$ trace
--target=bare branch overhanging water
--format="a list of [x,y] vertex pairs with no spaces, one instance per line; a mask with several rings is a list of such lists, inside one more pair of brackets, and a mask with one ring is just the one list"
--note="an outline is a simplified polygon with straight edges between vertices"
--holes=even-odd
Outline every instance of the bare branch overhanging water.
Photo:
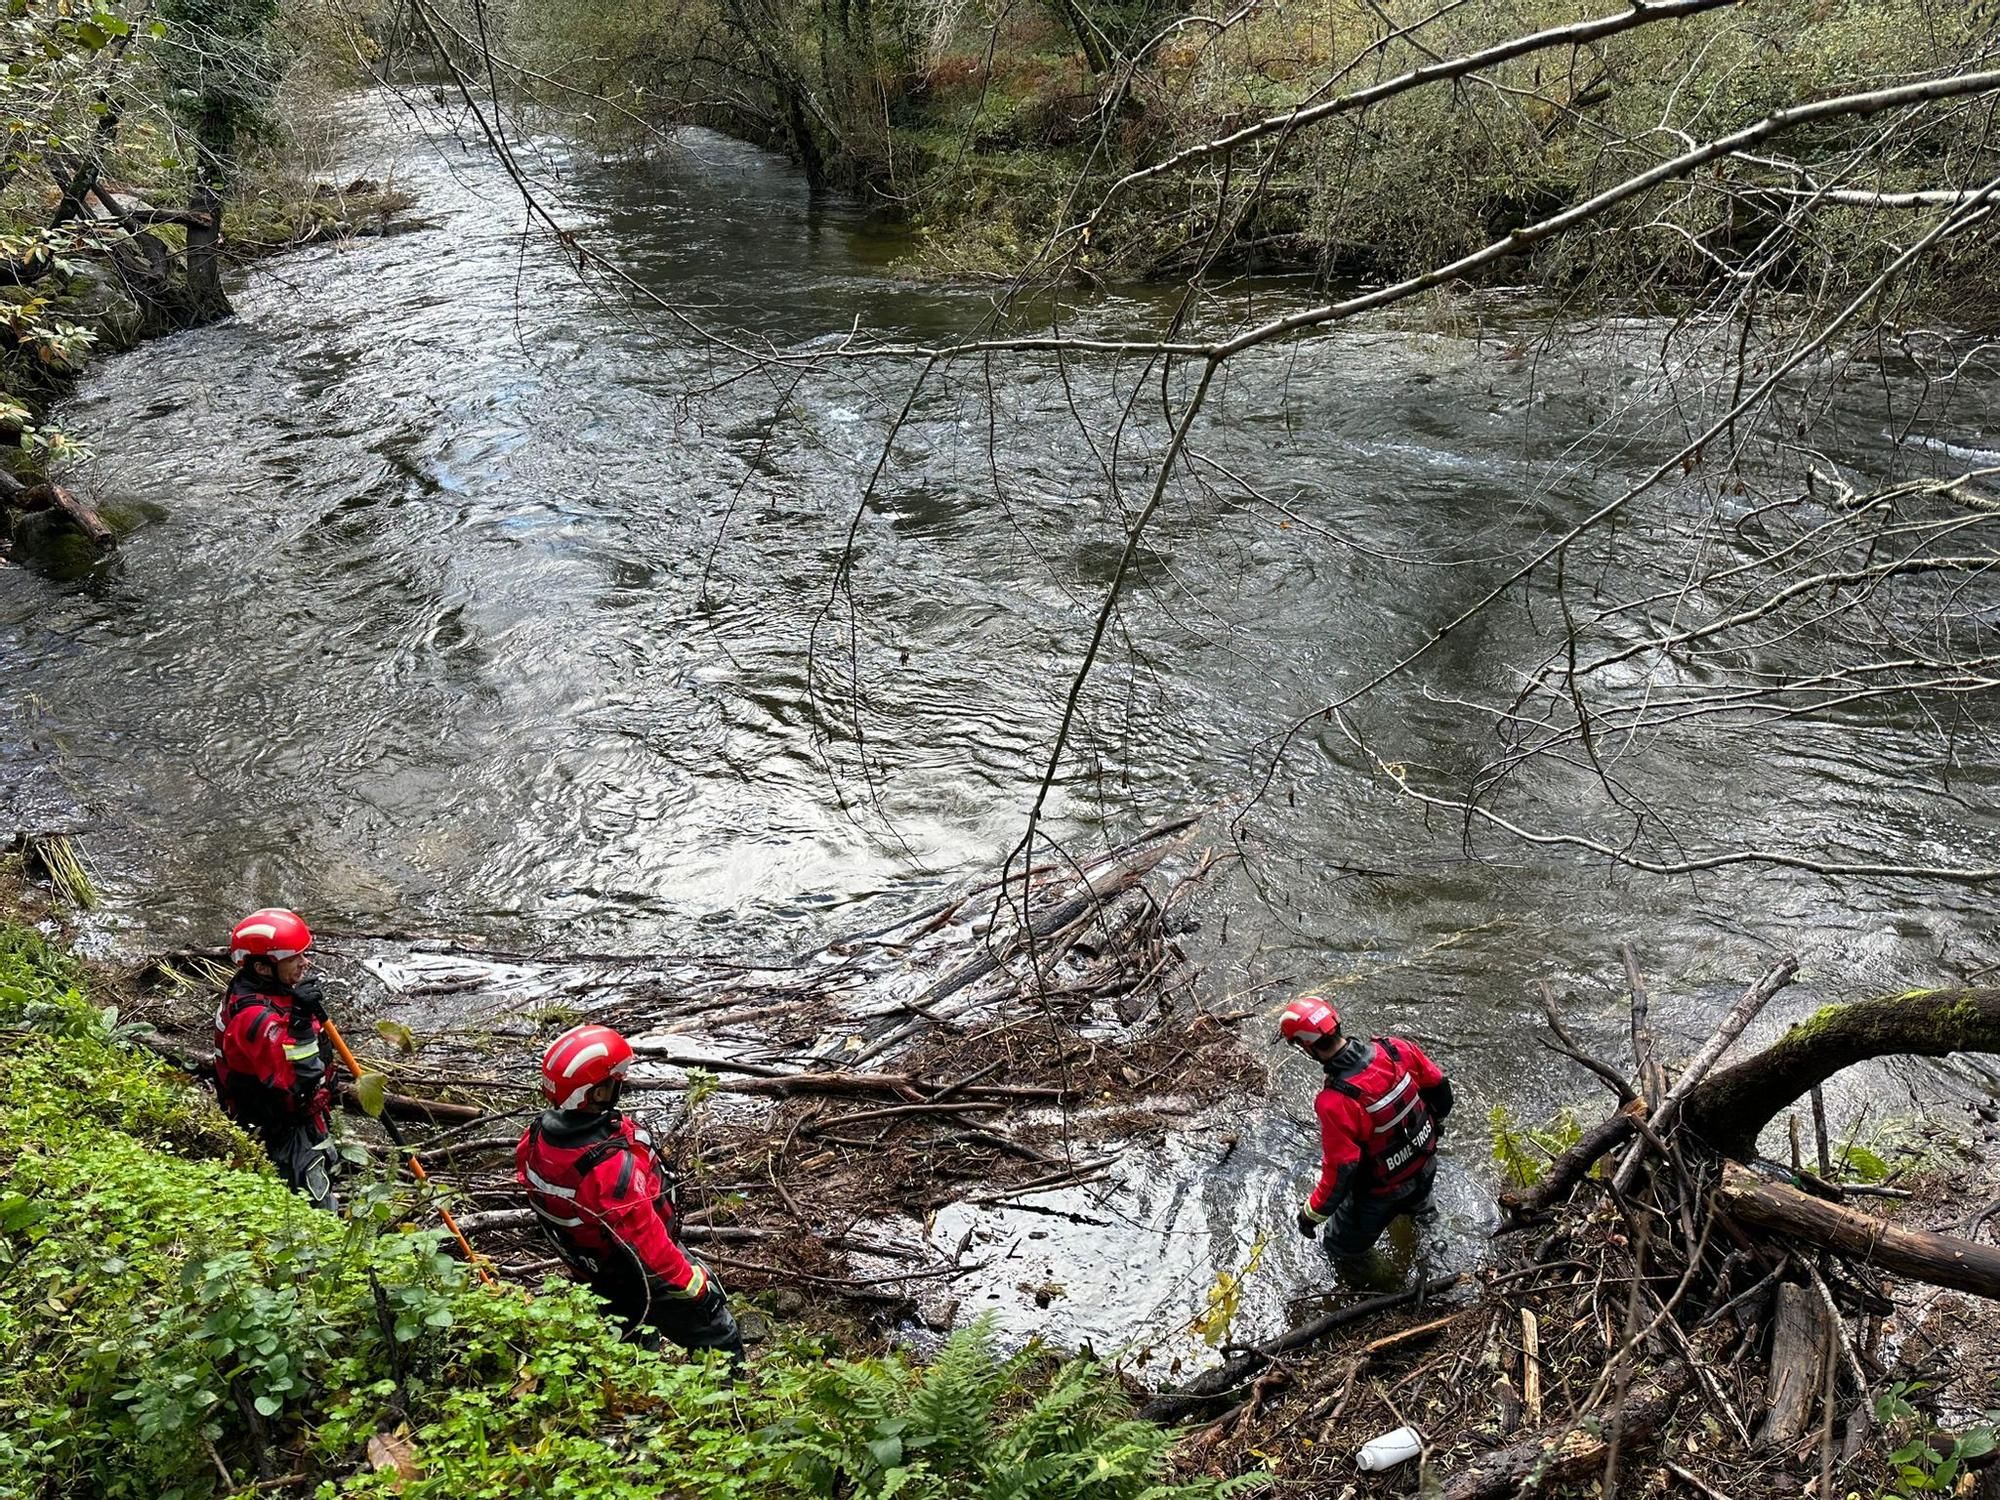
[[[1217,370],[1234,357],[1421,297],[1587,226],[1619,205],[1671,182],[1688,181],[1713,162],[1756,160],[1755,149],[1778,137],[1831,121],[1903,111],[1915,123],[1927,105],[1988,94],[2000,85],[2000,73],[1975,70],[1835,96],[1777,110],[1746,126],[1658,160],[1583,201],[1468,253],[1381,288],[1197,339],[1116,337],[1059,331],[916,345],[869,339],[860,331],[803,349],[785,349],[717,333],[565,229],[526,176],[512,164],[498,130],[487,131],[537,218],[580,269],[604,275],[636,299],[669,313],[688,333],[746,361],[817,371],[846,362],[921,360],[929,370],[969,356],[1094,357],[1138,360],[1149,372],[1158,362],[1193,361],[1199,369],[1198,393],[1169,424],[1168,458],[1159,465],[1137,520],[1125,533],[1124,558],[1098,609],[1032,802],[1019,856],[1033,849],[1041,809],[1063,777],[1069,745],[1109,623],[1118,617],[1127,566],[1165,497]],[[1933,247],[1984,219],[1997,183],[1886,194],[1844,185],[1836,178],[1784,193],[1804,210],[1821,203],[1903,210],[1948,209],[1924,233],[1745,393],[1746,351],[1739,346],[1735,363],[1736,390],[1724,410],[1643,479],[1531,553],[1469,607],[1435,630],[1415,649],[1294,721],[1277,741],[1255,782],[1254,798],[1267,792],[1294,737],[1323,714],[1346,709],[1415,669],[1441,643],[1564,557],[1569,550],[1679,469],[1698,463],[1716,439],[1758,413],[1783,387],[1855,323],[1878,310],[1879,300]],[[1455,79],[1543,48],[1721,8],[1725,0],[1689,0],[1683,4],[1643,6],[1521,37],[1262,121],[1241,140],[1223,137],[1116,180],[1105,201],[1142,181],[1270,135],[1290,145],[1296,127],[1444,79]],[[1662,643],[1624,648],[1627,656],[1685,648],[1781,610],[1819,585],[1796,580],[1777,596],[1747,605],[1727,622],[1710,622]],[[1978,573],[1977,559],[1950,564],[1911,559],[1892,567],[1873,566],[1850,582],[1909,577],[1944,565]],[[1829,873],[1927,873],[1947,866],[1820,861]],[[1659,862],[1629,859],[1614,846],[1586,841],[1581,847],[1650,873],[1674,873]],[[1580,724],[1567,738],[1589,740],[1589,713],[1577,691],[1578,676],[1562,675],[1562,690],[1578,708]],[[484,122],[484,112],[463,69],[454,70],[465,105]],[[1753,296],[1773,256],[1737,277]],[[1511,775],[1524,761],[1519,746],[1505,749],[1495,767]],[[1619,661],[1598,656],[1581,667],[1581,678],[1602,673]],[[1627,742],[1648,722],[1643,714],[1625,717]],[[852,644],[857,623],[850,614],[848,668],[860,670]],[[842,561],[832,587],[838,597],[850,563]],[[1956,678],[1964,692],[1977,692],[1978,676]],[[1743,191],[1726,181],[1716,187],[1725,198]],[[844,557],[850,561],[858,533],[851,527]],[[1849,578],[1849,569],[1820,578],[1822,584]],[[1116,470],[1110,476],[1110,501],[1118,505]],[[1747,289],[1739,284],[1729,290],[1740,305]],[[866,505],[866,493],[854,516],[857,527]],[[894,431],[880,450],[886,462]]]

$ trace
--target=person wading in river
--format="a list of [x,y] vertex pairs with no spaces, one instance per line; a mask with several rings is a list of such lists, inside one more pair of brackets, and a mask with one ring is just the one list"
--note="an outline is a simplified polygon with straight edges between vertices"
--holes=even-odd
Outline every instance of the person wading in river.
[[646,1130],[616,1108],[634,1052],[624,1037],[607,1026],[584,1024],[565,1032],[550,1045],[541,1060],[542,1089],[552,1106],[531,1125],[516,1148],[516,1174],[539,1221],[563,1259],[605,1301],[631,1337],[652,1345],[660,1335],[688,1349],[727,1351],[733,1370],[741,1367],[744,1346],[722,1290],[703,1267],[689,1260],[670,1232],[674,1208],[672,1188]]
[[1400,1038],[1349,1039],[1342,1030],[1339,1015],[1323,998],[1308,995],[1294,1000],[1283,1009],[1280,1034],[1323,1065],[1326,1081],[1315,1102],[1322,1143],[1322,1174],[1296,1216],[1300,1233],[1312,1239],[1327,1225],[1323,1242],[1329,1254],[1345,1258],[1365,1255],[1395,1217],[1425,1210],[1433,1188],[1438,1129],[1453,1105],[1452,1087],[1440,1068],[1413,1042]]
[[313,937],[304,921],[291,910],[268,908],[250,914],[231,933],[231,959],[239,966],[217,1010],[215,1075],[221,1106],[235,1120],[260,1135],[282,1179],[317,1206],[332,1211],[339,1207],[330,1185],[336,1154],[329,1134],[331,1050],[323,1031],[325,1011],[319,982],[306,977]]

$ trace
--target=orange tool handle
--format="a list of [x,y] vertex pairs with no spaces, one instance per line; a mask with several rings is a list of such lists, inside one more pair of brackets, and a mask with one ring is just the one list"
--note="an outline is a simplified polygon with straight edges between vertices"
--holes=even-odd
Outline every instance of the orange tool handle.
[[[488,1285],[497,1285],[496,1279],[488,1268],[483,1257],[476,1252],[448,1208],[440,1202],[438,1209],[444,1223],[456,1238],[470,1263]],[[355,1080],[359,1081],[363,1070],[331,1019],[325,1019],[322,1025],[341,1060]],[[402,1148],[414,1177],[421,1183],[428,1184],[430,1180],[415,1152],[406,1145],[385,1110],[383,1124],[397,1145]]]

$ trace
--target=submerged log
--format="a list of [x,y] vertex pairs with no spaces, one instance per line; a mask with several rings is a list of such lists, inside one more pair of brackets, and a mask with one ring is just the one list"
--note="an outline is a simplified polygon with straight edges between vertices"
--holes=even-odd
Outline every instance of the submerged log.
[[65,516],[100,550],[116,547],[117,535],[91,505],[64,486],[50,482],[32,484],[0,471],[0,500],[27,511],[53,510]]
[[1689,1094],[1684,1110],[1685,1124],[1721,1154],[1741,1160],[1753,1156],[1761,1130],[1784,1108],[1842,1069],[1876,1057],[1897,1054],[1940,1056],[1962,1051],[2000,1052],[2000,989],[1959,989],[1915,992],[1823,1008],[1757,1055],[1711,1076]]
[[1769,1230],[1912,1279],[2000,1300],[2000,1248],[1933,1232],[1906,1229],[1761,1178],[1734,1163],[1728,1165],[1716,1198],[1719,1207],[1742,1225]]

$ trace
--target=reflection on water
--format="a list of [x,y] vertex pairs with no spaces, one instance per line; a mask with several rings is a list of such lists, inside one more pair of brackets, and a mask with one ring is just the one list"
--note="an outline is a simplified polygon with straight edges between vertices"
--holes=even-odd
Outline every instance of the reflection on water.
[[[112,508],[154,507],[114,562],[0,573],[0,655],[9,687],[0,809],[23,825],[81,818],[120,907],[161,943],[210,942],[238,908],[285,900],[342,927],[419,927],[565,945],[794,951],[987,867],[1014,840],[1122,533],[1105,475],[1132,491],[1162,435],[1154,398],[1119,436],[1110,369],[1029,361],[943,371],[920,394],[859,522],[855,506],[912,370],[754,371],[521,247],[508,183],[473,154],[403,131],[363,100],[349,170],[398,179],[437,225],[426,232],[305,251],[252,272],[236,292],[240,318],[105,362],[68,415],[101,456],[85,482]],[[1302,709],[1407,651],[1484,591],[1524,542],[1600,503],[1681,440],[1643,433],[1580,463],[1570,446],[1613,415],[1635,380],[1608,352],[1524,362],[1477,338],[1375,328],[1235,365],[1196,444],[1217,491],[1176,490],[1152,532],[1052,814],[1055,832],[1086,843],[1191,807],[1240,806],[1258,742]],[[1443,1259],[1467,1255],[1484,1228],[1486,1108],[1502,1100],[1525,1118],[1589,1093],[1531,1042],[1530,976],[1578,988],[1579,1024],[1615,1047],[1614,943],[1638,941],[1668,1024],[1692,1038],[1776,945],[1797,946],[1809,984],[1764,1029],[1817,993],[1925,981],[1993,958],[1992,924],[1975,892],[1843,886],[1797,874],[1731,870],[1690,882],[1631,881],[1519,848],[1483,863],[1363,775],[1331,726],[1320,729],[1241,825],[1244,861],[1221,875],[1201,932],[1217,998],[1331,984],[1363,1028],[1410,1032],[1450,1063],[1466,1087],[1449,1135]],[[811,198],[781,162],[698,131],[669,159],[602,166],[548,151],[577,222],[698,320],[791,348],[864,327],[925,339],[972,327],[990,311],[985,291],[900,282],[857,209]],[[1248,1319],[1327,1276],[1287,1227],[1311,1151],[1308,1068],[1280,1069],[1281,1111],[1247,1123],[1225,1166],[1158,1162],[1114,1204],[1077,1192],[1075,1212],[1129,1220],[1125,1238],[1022,1240],[1032,1254],[1075,1253],[1061,1326],[1108,1343],[1198,1300],[1215,1267],[1273,1240]],[[1961,766],[1942,797],[1936,741],[1887,722],[1858,735],[1714,733],[1643,765],[1658,816],[1685,832],[1786,845],[1828,838],[1977,862],[1996,834],[1987,766]],[[1368,716],[1444,766],[1471,766],[1465,694],[1508,688],[1525,620],[1499,608],[1452,637]],[[1074,316],[1110,328],[1155,320],[1146,297],[1102,296]],[[1284,288],[1252,287],[1227,311],[1282,304]]]

